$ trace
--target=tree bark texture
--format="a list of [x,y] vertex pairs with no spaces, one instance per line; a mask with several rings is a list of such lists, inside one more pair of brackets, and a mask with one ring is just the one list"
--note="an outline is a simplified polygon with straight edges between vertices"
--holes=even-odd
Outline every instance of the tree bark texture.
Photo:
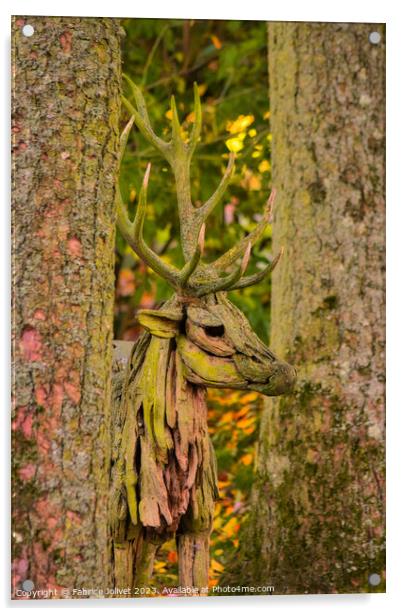
[[[63,17],[15,17],[12,24],[13,204],[13,452],[13,555],[12,593],[27,579],[32,580],[36,589],[104,588],[109,583],[110,559],[107,525],[107,504],[110,456],[110,393],[114,283],[115,193],[120,105],[120,27],[117,20]],[[24,24],[32,24],[35,33],[29,39],[21,31]]]
[[[272,134],[273,185],[279,190],[274,225],[274,253],[282,244],[287,252],[273,276],[272,329],[271,348],[298,369],[297,393],[269,401],[262,421],[257,464],[257,479],[253,495],[242,582],[274,584],[276,594],[384,591],[384,379],[385,308],[384,285],[385,254],[384,153],[385,125],[385,28],[378,24],[273,23],[269,25],[269,70]],[[372,30],[382,33],[378,46],[368,41]],[[368,579],[374,572],[382,578],[378,586],[369,586]]]

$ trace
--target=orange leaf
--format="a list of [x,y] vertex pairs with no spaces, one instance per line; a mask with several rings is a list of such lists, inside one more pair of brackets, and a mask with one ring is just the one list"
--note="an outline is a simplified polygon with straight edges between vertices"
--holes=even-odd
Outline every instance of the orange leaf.
[[226,487],[230,485],[230,482],[228,481],[218,481],[218,488],[221,489]]
[[117,295],[124,297],[130,296],[134,293],[135,289],[135,285],[133,272],[130,269],[122,268],[119,273],[117,285]]
[[244,404],[254,401],[258,398],[258,394],[254,393],[249,393],[247,394],[242,396],[240,400]]
[[240,418],[247,414],[250,410],[250,405],[245,405],[245,406],[236,412],[236,418]]
[[224,413],[220,420],[220,424],[224,424],[232,422],[233,418],[233,412],[231,411]]
[[211,567],[213,571],[217,572],[221,572],[224,570],[224,566],[216,560],[215,559],[211,559]]
[[246,466],[251,464],[253,460],[253,455],[249,453],[244,455],[240,458],[244,465],[246,465]]
[[254,424],[256,422],[256,418],[254,417],[247,417],[238,421],[237,424],[236,424],[238,428],[247,428]]
[[176,563],[178,560],[177,552],[175,551],[169,551],[169,552],[167,556],[168,561],[172,563]]
[[222,43],[220,40],[216,35],[212,34],[210,37],[215,48],[217,49],[221,49],[222,45]]

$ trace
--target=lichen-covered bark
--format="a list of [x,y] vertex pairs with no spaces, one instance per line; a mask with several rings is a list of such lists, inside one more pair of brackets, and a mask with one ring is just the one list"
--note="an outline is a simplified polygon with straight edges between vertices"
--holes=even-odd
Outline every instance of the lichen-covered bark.
[[[269,69],[273,148],[273,183],[279,192],[274,225],[274,249],[285,245],[286,254],[273,278],[272,349],[298,369],[297,393],[268,402],[261,428],[256,481],[240,582],[274,584],[276,593],[358,592],[384,590],[384,269],[385,265],[384,174],[384,113],[385,29],[382,25],[275,23],[269,24]],[[383,38],[378,46],[369,43],[369,33],[378,30]],[[382,578],[380,586],[368,586],[368,576],[377,572]]]
[[[114,198],[117,162],[120,103],[120,27],[117,20],[49,17],[16,17],[12,23],[13,113],[13,377],[13,555],[12,594],[27,579],[33,580],[36,589],[104,588],[108,583],[110,570],[107,525],[107,503],[110,454],[110,384],[112,341],[114,226]],[[22,26],[28,23],[34,27],[34,35],[29,38],[22,35]]]

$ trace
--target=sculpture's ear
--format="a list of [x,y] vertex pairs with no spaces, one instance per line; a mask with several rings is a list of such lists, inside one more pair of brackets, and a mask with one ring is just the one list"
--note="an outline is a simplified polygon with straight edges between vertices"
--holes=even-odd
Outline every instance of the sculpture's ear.
[[179,332],[179,326],[183,316],[182,310],[178,308],[162,308],[158,310],[143,309],[138,312],[137,316],[138,322],[153,335],[163,338],[174,338]]

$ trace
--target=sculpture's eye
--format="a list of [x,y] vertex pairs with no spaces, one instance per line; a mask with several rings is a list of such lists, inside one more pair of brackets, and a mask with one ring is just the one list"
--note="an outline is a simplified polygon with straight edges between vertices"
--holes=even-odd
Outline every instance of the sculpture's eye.
[[217,326],[204,326],[204,330],[207,335],[211,337],[220,337],[224,335],[224,327],[223,325],[219,325]]

